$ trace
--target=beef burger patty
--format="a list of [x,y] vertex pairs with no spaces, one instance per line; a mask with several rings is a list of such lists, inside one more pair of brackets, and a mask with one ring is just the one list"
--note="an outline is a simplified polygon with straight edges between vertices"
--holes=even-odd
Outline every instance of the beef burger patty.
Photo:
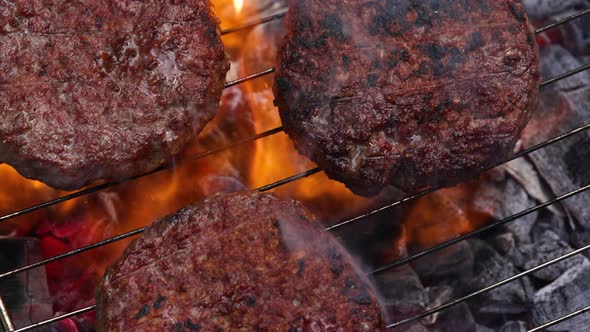
[[368,196],[378,193],[386,186],[392,184],[408,192],[413,192],[426,187],[453,185],[510,156],[514,146],[536,106],[539,83],[538,58],[534,32],[520,2],[515,0],[395,0],[363,0],[355,1],[333,0],[291,0],[287,19],[288,31],[279,54],[274,90],[284,128],[299,151],[321,166],[330,177],[344,183],[356,193]]
[[98,331],[362,331],[386,331],[375,293],[364,275],[341,245],[314,220],[307,213],[298,202],[279,199],[272,194],[243,192],[212,197],[153,224],[127,248],[123,255],[107,272],[102,283],[97,290]]
[[75,1],[16,1],[0,1],[0,161],[10,164],[26,177],[39,180],[58,189],[77,189],[97,179],[121,179],[153,170],[180,152],[189,140],[194,137],[215,114],[224,84],[225,75],[229,67],[220,38],[217,19],[208,0],[150,1],[89,0]]

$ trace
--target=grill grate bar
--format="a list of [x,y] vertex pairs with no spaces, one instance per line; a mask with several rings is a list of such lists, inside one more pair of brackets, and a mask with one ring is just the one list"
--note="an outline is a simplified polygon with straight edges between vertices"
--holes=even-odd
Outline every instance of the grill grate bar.
[[541,331],[547,328],[558,324],[564,321],[568,320],[584,313],[590,311],[590,306],[585,307],[569,314],[563,316],[559,318],[546,323],[542,325],[527,331],[528,332],[534,332]]
[[32,330],[61,320],[81,314],[95,310],[96,306],[94,305],[83,308],[61,315],[45,320],[14,330],[8,330],[11,332],[20,332]]
[[[425,317],[429,316],[437,312],[445,310],[455,305],[502,286],[528,275],[552,265],[577,255],[589,249],[590,249],[590,244],[583,247],[546,262],[535,267],[524,271],[474,292],[444,304],[425,311],[420,314],[388,325],[387,328],[393,328],[416,320]],[[584,186],[585,190],[590,189],[590,185]]]
[[[585,250],[590,249],[589,245],[506,279],[473,293],[448,303],[429,310],[419,315],[386,326],[391,328],[427,316],[467,300],[482,293],[489,291],[534,272],[580,253]],[[80,191],[31,207],[0,217],[0,222],[69,200],[78,197],[92,193],[168,169],[170,165],[165,165],[153,171],[142,175],[120,181],[106,183]],[[79,249],[38,262],[0,275],[0,279],[5,277],[37,267],[105,245],[139,234],[146,228],[140,228]],[[83,308],[15,330],[9,315],[0,296],[0,318],[2,325],[6,331],[15,332],[28,331],[67,318],[95,310],[95,305]],[[246,143],[281,132],[284,128],[278,127],[220,148],[215,149],[196,155],[190,159],[200,158]],[[224,30],[220,33],[224,35],[282,18],[286,15],[287,9],[276,14]],[[351,219],[337,225],[331,226],[327,230],[334,229],[421,196],[437,189],[432,189],[407,197],[390,205],[383,207],[368,214]],[[319,167],[307,171],[256,189],[260,191],[266,191],[320,172]],[[511,160],[522,156],[555,142],[590,128],[590,123],[563,135],[516,154]],[[539,209],[554,203],[559,199],[565,199],[586,190],[590,189],[590,185],[584,187],[500,221],[505,223],[508,218],[514,220],[531,209]],[[535,34],[539,34],[590,13],[590,9],[586,9],[556,22],[536,30]],[[276,68],[269,69],[226,83],[224,88],[227,88],[273,73]],[[581,72],[590,68],[590,64],[583,66],[550,79],[541,83],[541,87],[558,81]],[[531,332],[551,326],[590,310],[590,306],[545,324],[530,331]],[[395,261],[393,264],[402,264]]]
[[577,68],[564,73],[547,80],[546,80],[540,84],[541,88],[548,85],[552,84],[563,79],[574,75],[582,72],[586,70],[590,69],[590,63],[586,64]]
[[228,88],[245,82],[254,79],[273,73],[276,69],[273,67],[257,73],[241,78],[235,80],[230,82],[225,83],[225,88]]
[[[84,247],[59,255],[7,272],[0,274],[0,279],[16,274],[65,258],[128,238],[140,234],[145,228],[140,228]],[[347,220],[335,225],[326,228],[327,232],[360,220],[385,210],[428,194],[438,189],[430,189],[425,191],[409,196],[370,212]],[[498,165],[491,167],[492,168],[521,157],[584,131],[590,129],[590,123],[580,127],[515,154],[512,158]],[[320,168],[314,168],[309,170],[256,189],[258,191],[267,191],[283,185],[321,172]],[[279,127],[257,135],[264,138],[282,131],[282,127]],[[223,147],[206,152],[199,156],[194,156],[197,158],[226,149]],[[254,137],[237,142],[232,145],[236,146],[258,139]],[[67,200],[67,196],[63,196],[63,201]],[[391,264],[402,264],[397,262]],[[79,193],[75,193],[71,195],[76,195]],[[0,217],[1,222],[3,217]],[[404,259],[409,259],[410,257]]]
[[14,330],[14,327],[11,319],[2,297],[0,295],[0,321],[4,331],[10,331]]
[[576,19],[586,15],[590,13],[590,7],[589,9],[583,10],[580,11],[570,16],[551,24],[545,26],[536,30],[535,32],[536,34],[540,34],[548,30],[556,27]]
[[242,30],[255,27],[255,26],[273,21],[282,18],[286,15],[287,11],[287,9],[283,9],[285,10],[280,11],[275,14],[256,20],[249,22],[233,27],[226,29],[221,32],[221,35],[225,35],[228,34]]
[[401,266],[425,256],[449,247],[465,240],[481,234],[500,226],[508,223],[534,212],[562,201],[586,191],[590,189],[590,185],[585,186],[569,192],[553,199],[549,200],[496,222],[448,241],[444,242],[412,255],[395,261],[387,265],[374,270],[369,274],[376,274],[392,268]]

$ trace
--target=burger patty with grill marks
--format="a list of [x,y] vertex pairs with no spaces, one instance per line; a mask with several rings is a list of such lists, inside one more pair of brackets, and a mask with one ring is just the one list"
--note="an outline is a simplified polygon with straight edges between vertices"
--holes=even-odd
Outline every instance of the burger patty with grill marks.
[[229,66],[219,34],[218,23],[209,0],[143,1],[130,0],[32,1],[0,1],[0,161],[10,164],[26,177],[39,180],[58,189],[77,189],[97,179],[120,179],[148,172],[155,169],[179,153],[216,113]]
[[386,331],[375,293],[364,274],[353,262],[352,258],[336,240],[311,218],[298,202],[279,199],[274,195],[254,192],[243,192],[215,196],[189,207],[150,226],[141,237],[132,243],[117,262],[109,268],[102,283],[97,290],[98,331],[346,331]]
[[284,128],[298,150],[321,166],[330,177],[344,183],[355,193],[367,196],[375,195],[390,184],[410,193],[431,186],[437,187],[456,184],[509,157],[520,134],[536,107],[539,83],[538,56],[534,34],[521,3],[516,0],[382,0],[345,1],[341,0],[291,0],[287,19],[287,35],[279,52],[274,90]]

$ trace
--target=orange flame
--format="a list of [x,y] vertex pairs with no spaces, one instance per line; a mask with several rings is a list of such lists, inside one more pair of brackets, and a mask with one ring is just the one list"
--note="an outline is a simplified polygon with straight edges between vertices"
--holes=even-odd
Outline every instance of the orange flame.
[[240,13],[242,9],[244,4],[244,0],[234,0],[233,2],[236,13]]

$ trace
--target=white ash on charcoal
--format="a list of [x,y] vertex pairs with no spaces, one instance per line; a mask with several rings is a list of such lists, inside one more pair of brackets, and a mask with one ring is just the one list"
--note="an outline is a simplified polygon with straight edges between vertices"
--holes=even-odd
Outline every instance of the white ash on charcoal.
[[[571,244],[574,248],[578,249],[586,246],[590,244],[590,231],[587,231],[579,230],[577,231],[572,233],[571,236]],[[586,251],[582,253],[585,257],[590,258],[590,251]]]
[[[556,319],[587,306],[590,298],[590,263],[581,264],[573,267],[552,283],[539,290],[535,295],[532,313],[532,322],[534,326],[540,325],[552,320]],[[548,331],[586,331],[590,325],[590,313],[586,313],[570,319],[546,329]]]
[[[491,211],[495,220],[500,220],[511,216],[536,205],[538,203],[529,196],[527,192],[520,184],[510,177],[504,176],[497,176],[494,178],[490,178],[489,181],[484,182],[474,201],[475,208],[484,211],[488,210],[491,205]],[[530,232],[538,216],[536,211],[509,223],[504,226],[508,229],[516,236],[517,244],[531,243]],[[502,174],[504,172],[496,171],[496,173]]]
[[495,332],[495,330],[484,325],[478,324],[476,324],[476,332]]
[[[449,286],[435,286],[433,287],[427,287],[426,292],[428,299],[428,303],[427,308],[428,310],[432,309],[449,302],[453,300],[454,294],[454,289]],[[428,316],[421,319],[421,323],[426,326],[431,326],[435,324],[438,320],[439,316],[442,312],[440,311]]]
[[[54,314],[51,300],[48,288],[46,276],[44,268],[37,268],[13,276],[0,279],[0,293],[8,310],[16,328],[20,328],[45,319],[51,318]],[[39,240],[32,238],[0,238],[0,273],[4,273],[24,265],[28,265],[43,259]],[[49,331],[49,328],[42,328],[37,331]],[[0,325],[0,331],[4,330]],[[8,253],[11,255],[4,255]]]
[[[540,108],[527,128],[523,137],[524,146],[529,146],[544,141],[582,125],[590,122],[590,72],[587,71],[560,82],[557,85],[543,91]],[[586,166],[590,164],[590,133],[584,132],[573,137],[546,147],[529,155],[530,158],[555,195],[560,195],[590,183],[590,169]],[[582,63],[568,51],[558,46],[553,46],[542,51],[542,72],[545,77],[551,77],[573,68],[579,67]],[[590,193],[585,192],[566,200],[562,203],[567,209],[584,228],[590,230],[590,210],[586,207],[590,206]],[[557,120],[555,127],[547,126],[548,120]],[[567,100],[566,104],[554,102],[560,100]]]
[[[534,166],[527,158],[518,158],[502,166],[505,171],[524,188],[529,195],[539,203],[542,203],[554,198],[554,194],[543,180]],[[558,216],[563,217],[564,213],[560,204],[555,204],[547,207],[547,209]]]
[[[579,58],[572,54],[570,50],[564,48],[558,45],[553,45],[540,50],[540,66],[541,74],[543,79],[548,79],[581,66],[584,64]],[[552,85],[556,86],[558,91],[567,95],[569,92],[589,86],[590,80],[590,73],[586,71],[579,74],[572,76],[567,79],[561,80]],[[590,115],[578,114],[587,119]],[[589,103],[587,99],[585,103]],[[542,91],[546,91],[544,88]]]
[[501,233],[497,235],[493,238],[491,243],[493,246],[500,254],[505,255],[514,250],[517,245],[515,237],[513,233],[509,232],[504,232],[506,233]]
[[[528,244],[516,247],[508,254],[512,258],[512,262],[519,268],[523,270],[528,270],[544,263],[573,251],[569,244],[561,240],[559,236],[553,232],[548,230],[543,235],[539,240],[532,244]],[[582,255],[578,255],[571,258],[564,260],[533,273],[534,277],[544,281],[553,281],[571,268],[578,265],[590,263],[586,257]]]
[[434,252],[411,263],[411,264],[423,283],[429,283],[433,281],[438,285],[462,286],[472,277],[472,273],[474,261],[474,256],[470,244],[464,241],[445,249]]
[[[590,8],[590,2],[586,0],[525,0],[524,3],[528,13],[536,26],[544,26],[550,23],[556,22],[577,13],[582,10]],[[562,43],[571,51],[578,55],[587,55],[590,51],[590,18],[587,16],[583,16],[577,19],[561,25],[540,35],[541,43],[555,41],[557,40]]]
[[542,239],[546,231],[550,231],[558,235],[562,241],[569,243],[573,236],[581,230],[571,231],[577,227],[571,225],[570,220],[566,215],[558,216],[547,210],[540,210],[538,218],[531,232],[532,239],[536,242]]
[[510,321],[506,323],[499,329],[499,332],[525,332],[528,330],[526,324],[526,322],[522,321]]
[[567,12],[572,10],[585,4],[587,0],[523,0],[524,5],[527,13],[532,19],[539,18],[547,18]]
[[[474,256],[473,265],[473,276],[469,281],[467,292],[481,289],[512,276],[519,272],[509,260],[498,253],[489,245],[484,241],[477,239],[473,239],[468,241],[472,248]],[[478,296],[478,298],[469,302],[477,315],[482,314],[488,315],[511,314],[519,314],[527,312],[531,302],[527,294],[525,287],[526,277],[525,277]]]
[[428,302],[428,298],[425,290],[418,276],[410,266],[405,265],[398,268],[388,270],[375,275],[374,279],[376,286],[380,291],[382,307],[389,317],[398,320],[414,316],[424,311]]
[[440,313],[436,322],[430,329],[431,332],[455,332],[459,331],[464,332],[476,332],[476,323],[468,304],[464,303],[460,303]]

